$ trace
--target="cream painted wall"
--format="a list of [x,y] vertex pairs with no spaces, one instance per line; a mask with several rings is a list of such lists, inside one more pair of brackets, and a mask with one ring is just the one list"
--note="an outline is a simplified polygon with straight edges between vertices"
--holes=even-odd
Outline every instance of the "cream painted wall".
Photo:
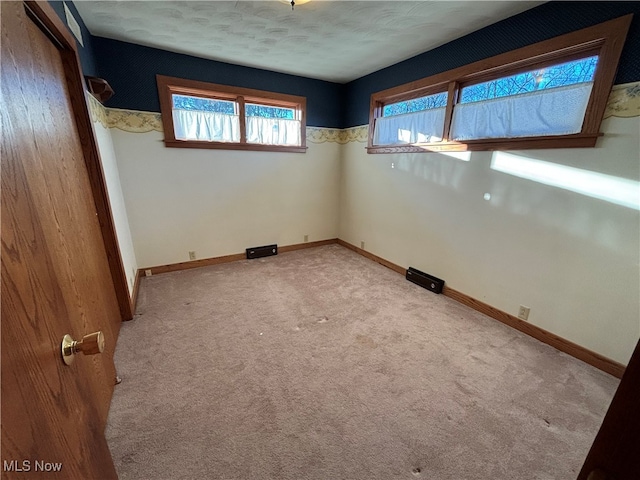
[[[365,249],[404,267],[413,266],[445,279],[451,287],[516,316],[520,304],[531,307],[530,322],[614,360],[626,363],[640,334],[640,157],[640,117],[623,119],[612,117],[602,123],[603,136],[595,149],[547,150],[446,155],[437,153],[382,155],[367,155],[357,128],[348,133],[352,141],[344,145],[331,141],[310,144],[307,154],[289,154],[164,148],[161,132],[134,133],[95,125],[110,184],[118,174],[126,208],[117,207],[121,225],[129,220],[130,231],[127,264],[145,267],[188,261],[188,251],[195,251],[198,259],[243,252],[248,246],[276,243],[283,245],[302,243],[305,234],[312,241],[338,237],[358,246],[364,240]],[[610,182],[599,197],[607,197],[631,188],[631,206],[546,184],[560,179],[593,189]],[[551,168],[548,179],[531,179]]]
[[99,122],[94,122],[94,129],[106,182],[116,233],[127,280],[130,296],[132,293],[138,266],[134,250],[130,226],[120,181],[120,176],[111,136],[111,130],[105,127]]
[[[500,152],[473,152],[467,160],[437,153],[367,155],[361,143],[353,142],[344,146],[341,173],[340,238],[357,246],[364,240],[366,250],[404,267],[412,266],[444,279],[451,287],[516,316],[520,304],[531,307],[529,322],[626,365],[640,334],[640,189],[640,117],[622,119],[613,117],[602,122],[603,136],[594,149],[533,150],[510,153],[504,163],[508,168],[519,167],[518,176],[495,169],[500,163]],[[577,181],[582,187],[589,186],[588,179],[595,175],[594,190],[609,180],[604,196],[631,189],[633,208],[522,177],[542,174],[551,167],[551,181]]]
[[248,247],[276,243],[280,246],[303,243],[305,234],[313,241],[335,238],[338,233],[340,144],[333,142],[310,144],[306,154],[165,148],[161,132],[132,133],[113,128],[111,131],[138,264],[141,268],[189,261],[188,251],[195,251],[198,259],[241,253]]

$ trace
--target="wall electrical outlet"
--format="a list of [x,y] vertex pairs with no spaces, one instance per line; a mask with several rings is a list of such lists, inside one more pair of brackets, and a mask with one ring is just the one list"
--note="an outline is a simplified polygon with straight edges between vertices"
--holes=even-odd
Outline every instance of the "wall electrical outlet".
[[196,255],[195,251],[189,251],[189,260],[196,260]]
[[145,272],[145,276],[148,276],[146,277],[152,276],[152,270],[150,269],[146,269]]
[[304,242],[308,242],[309,236],[310,235],[304,235]]
[[519,308],[518,314],[518,318],[526,321],[528,319],[530,311],[530,308],[522,305]]
[[365,246],[365,242],[363,241],[361,241],[361,244],[360,248],[364,250]]

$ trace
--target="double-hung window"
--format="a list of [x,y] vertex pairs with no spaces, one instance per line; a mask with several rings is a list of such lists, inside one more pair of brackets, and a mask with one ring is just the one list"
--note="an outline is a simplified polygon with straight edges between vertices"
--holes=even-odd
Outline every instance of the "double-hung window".
[[588,147],[595,146],[609,93],[613,83],[617,65],[631,19],[629,15],[414,82],[373,94],[371,100],[368,153],[413,152],[459,150],[493,150],[541,148]]
[[157,75],[157,80],[166,146],[171,147],[236,149],[289,152],[306,152],[305,136],[306,99],[303,97],[188,80]]

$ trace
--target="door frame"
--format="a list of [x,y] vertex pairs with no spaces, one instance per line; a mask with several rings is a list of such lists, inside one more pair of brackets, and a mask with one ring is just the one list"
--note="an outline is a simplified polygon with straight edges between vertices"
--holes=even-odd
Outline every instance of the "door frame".
[[640,413],[637,407],[640,399],[640,341],[638,341],[598,432],[578,476],[578,480],[598,479],[603,480],[624,480],[637,479],[640,474],[640,459],[638,455],[640,448]]
[[81,144],[85,164],[88,175],[109,267],[122,321],[132,320],[134,309],[129,292],[126,274],[117,237],[113,216],[100,156],[87,101],[84,78],[75,39],[47,0],[23,1],[27,9],[45,28],[59,46],[62,61],[64,66],[66,83],[71,101],[71,108],[75,121]]

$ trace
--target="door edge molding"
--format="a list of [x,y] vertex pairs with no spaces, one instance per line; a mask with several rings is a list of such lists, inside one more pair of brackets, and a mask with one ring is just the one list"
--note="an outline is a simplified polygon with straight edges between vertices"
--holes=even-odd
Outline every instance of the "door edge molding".
[[71,100],[71,106],[82,148],[85,163],[98,218],[104,246],[121,317],[120,321],[130,320],[133,316],[126,274],[118,241],[100,155],[87,100],[87,93],[84,83],[84,77],[75,39],[48,2],[39,0],[23,2],[30,12],[49,32],[61,46],[61,56],[65,70],[67,86]]

